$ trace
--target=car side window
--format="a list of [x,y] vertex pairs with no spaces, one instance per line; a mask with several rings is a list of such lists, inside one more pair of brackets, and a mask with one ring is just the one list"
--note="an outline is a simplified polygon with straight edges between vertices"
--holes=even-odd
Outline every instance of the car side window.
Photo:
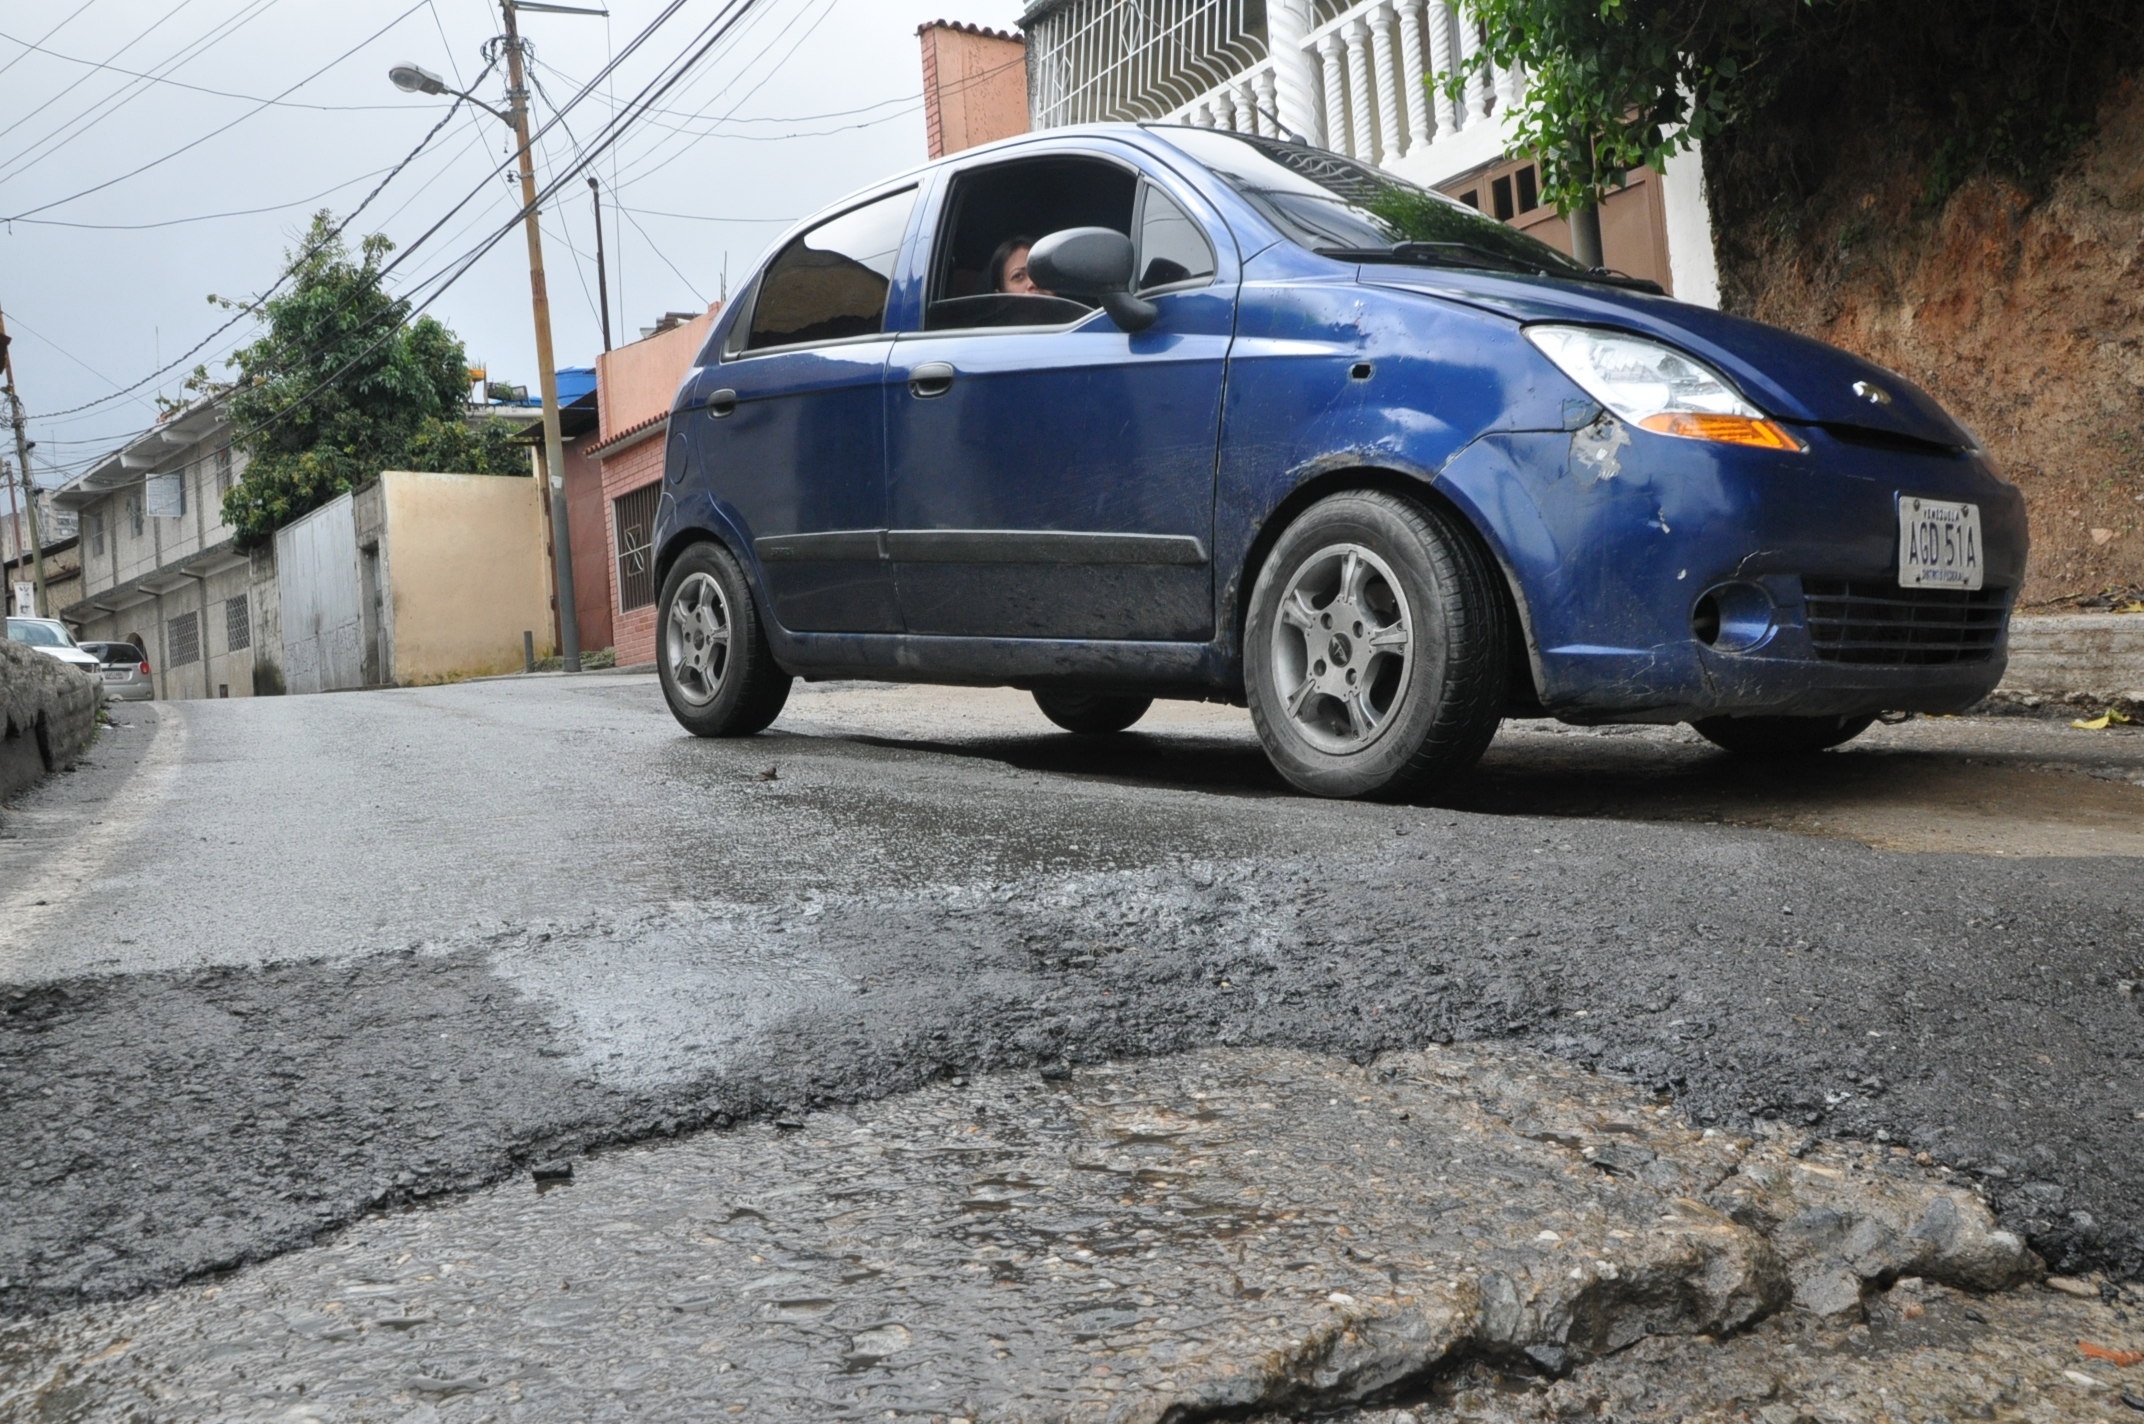
[[978,166],[955,176],[934,246],[924,326],[929,331],[1062,326],[1082,320],[1094,310],[1090,304],[1049,293],[1021,276],[1031,244],[1051,233],[1075,227],[1105,227],[1128,236],[1133,233],[1139,179],[1129,167],[1100,157],[1076,154],[1051,154]]
[[758,282],[750,320],[748,350],[854,338],[881,333],[894,270],[916,193],[910,188],[852,210],[811,229],[788,244],[769,265]]
[[1164,191],[1150,183],[1144,186],[1137,239],[1138,287],[1140,292],[1210,281],[1216,271],[1215,254],[1201,226]]

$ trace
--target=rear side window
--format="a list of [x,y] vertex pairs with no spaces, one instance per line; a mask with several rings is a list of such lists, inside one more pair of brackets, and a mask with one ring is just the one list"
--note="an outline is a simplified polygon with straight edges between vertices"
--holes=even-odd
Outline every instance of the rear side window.
[[1152,184],[1145,186],[1137,242],[1140,275],[1137,286],[1142,291],[1185,283],[1210,281],[1215,273],[1215,257],[1202,229],[1177,203]]
[[911,189],[883,198],[823,223],[790,242],[775,258],[757,284],[747,350],[874,335],[882,331],[892,276],[916,193]]

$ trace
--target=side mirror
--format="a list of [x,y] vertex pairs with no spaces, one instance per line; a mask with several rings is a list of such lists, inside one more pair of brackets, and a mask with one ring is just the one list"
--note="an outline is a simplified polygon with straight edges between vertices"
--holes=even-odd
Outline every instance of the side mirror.
[[1057,296],[1099,303],[1125,332],[1137,332],[1153,324],[1160,313],[1155,305],[1132,294],[1135,260],[1133,245],[1128,237],[1110,228],[1089,227],[1060,230],[1036,241],[1028,258],[1029,273],[1040,288]]

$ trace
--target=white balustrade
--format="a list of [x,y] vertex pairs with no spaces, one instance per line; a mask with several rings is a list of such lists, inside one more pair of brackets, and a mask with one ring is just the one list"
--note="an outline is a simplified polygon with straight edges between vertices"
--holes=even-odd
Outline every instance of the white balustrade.
[[1479,65],[1456,97],[1450,90],[1451,75],[1481,54],[1480,23],[1455,0],[1364,0],[1337,13],[1310,0],[1266,0],[1268,34],[1282,47],[1167,114],[1167,120],[1269,137],[1295,136],[1339,150],[1365,162],[1389,166],[1405,160],[1408,172],[1431,166],[1442,146],[1468,136],[1453,156],[1470,164],[1495,155],[1482,125],[1497,123],[1522,100],[1527,80],[1522,69]]

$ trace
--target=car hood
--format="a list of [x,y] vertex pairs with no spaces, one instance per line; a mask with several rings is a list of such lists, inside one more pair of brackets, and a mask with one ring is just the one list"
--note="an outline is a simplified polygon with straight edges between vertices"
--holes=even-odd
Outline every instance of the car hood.
[[[1902,376],[1834,347],[1772,326],[1664,297],[1577,282],[1502,276],[1470,271],[1364,266],[1360,274],[1364,284],[1417,291],[1504,315],[1522,323],[1561,322],[1617,328],[1672,344],[1716,367],[1767,413],[1784,420],[1847,427],[1954,447],[1970,446],[1974,439],[1935,399]],[[1857,382],[1882,391],[1890,400],[1879,403],[1856,391]]]
[[92,669],[101,669],[101,664],[97,658],[78,649],[29,645],[36,651],[64,662]]

